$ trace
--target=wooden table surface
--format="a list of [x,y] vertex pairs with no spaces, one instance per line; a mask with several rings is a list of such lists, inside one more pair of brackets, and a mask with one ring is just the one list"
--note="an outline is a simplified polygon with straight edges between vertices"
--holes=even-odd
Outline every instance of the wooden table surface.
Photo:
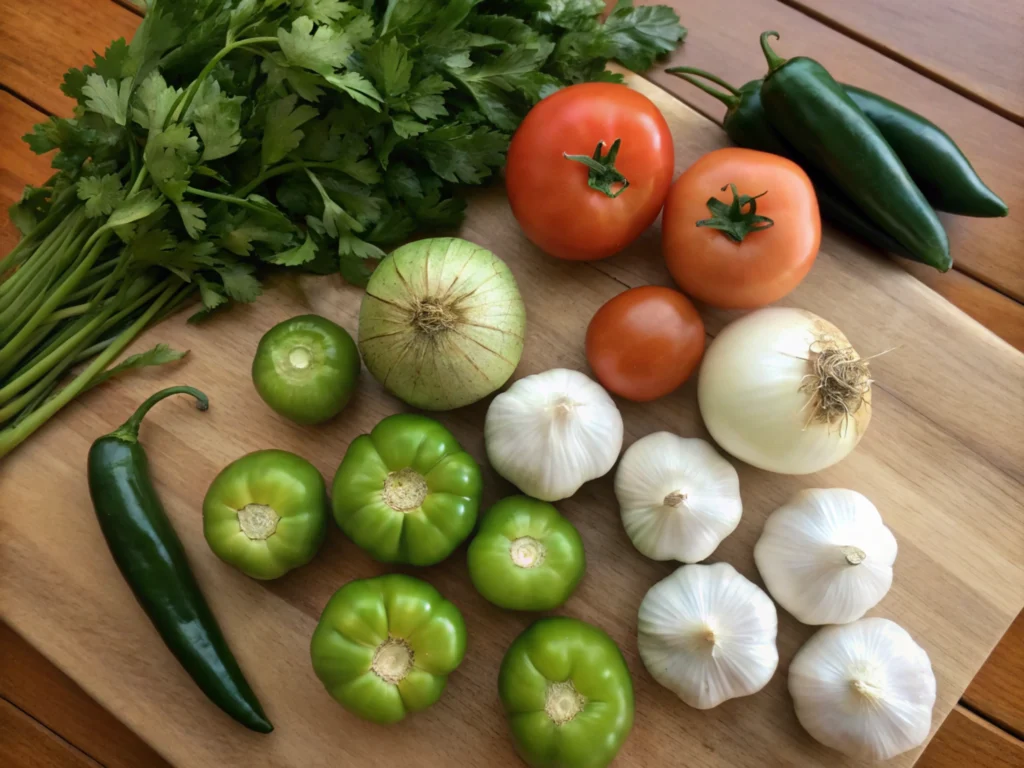
[[[709,68],[739,84],[759,74],[764,65],[754,42],[759,31],[776,27],[783,35],[780,51],[800,50],[825,62],[837,78],[876,90],[931,117],[959,141],[981,173],[1008,202],[1015,214],[1004,220],[947,219],[958,266],[944,277],[902,263],[914,276],[1021,351],[1024,347],[1024,258],[1019,254],[1024,234],[1024,168],[1024,69],[1020,41],[1024,23],[1024,8],[1018,0],[981,0],[967,5],[945,0],[867,0],[853,4],[829,0],[732,0],[727,14],[717,3],[675,3],[691,36],[671,61]],[[57,89],[64,70],[82,63],[115,36],[130,36],[139,17],[113,0],[57,0],[44,4],[0,0],[0,202],[6,207],[26,184],[46,177],[46,164],[17,143],[17,138],[48,113],[67,115],[71,104]],[[0,626],[0,755],[12,766],[162,766],[164,760],[8,627]],[[935,736],[918,766],[1024,766],[1024,619],[1018,618]],[[654,72],[650,79],[705,115],[719,119],[721,107],[681,81]],[[648,268],[623,259],[610,261],[603,272],[628,286],[652,280]],[[990,452],[971,445],[997,467],[1019,447],[1023,424],[1009,425],[1010,444],[995,439]],[[10,518],[34,511],[8,507],[0,490],[0,538]],[[841,236],[830,234],[830,249],[852,259],[859,256]],[[0,253],[15,243],[14,230],[5,218],[0,225]],[[99,410],[110,424],[121,412],[116,403]],[[969,425],[952,426],[969,439]],[[107,425],[96,419],[94,433]]]

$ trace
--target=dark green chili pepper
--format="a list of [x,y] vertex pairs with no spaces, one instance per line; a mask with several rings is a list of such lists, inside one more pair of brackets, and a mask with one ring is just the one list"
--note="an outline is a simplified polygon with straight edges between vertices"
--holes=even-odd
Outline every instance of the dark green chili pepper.
[[[804,166],[815,187],[821,213],[824,218],[845,231],[882,250],[913,259],[916,257],[876,225],[858,209],[855,203],[822,173],[807,167],[808,163],[773,129],[764,112],[760,96],[761,80],[750,81],[739,88],[708,72],[691,67],[677,67],[666,70],[684,79],[723,102],[728,107],[722,126],[732,141],[742,147],[777,154],[788,158]],[[708,80],[724,88],[725,93],[696,78]]]
[[947,271],[952,265],[947,236],[936,214],[899,159],[880,132],[820,63],[806,57],[782,59],[769,46],[768,37],[779,37],[774,31],[761,34],[761,44],[770,68],[761,87],[761,98],[771,125],[814,166],[821,170],[846,193],[871,220],[904,246],[920,260],[942,271]]
[[898,156],[917,185],[928,200],[936,209],[960,215],[982,217],[1002,217],[1008,215],[1007,204],[983,182],[966,157],[950,136],[926,118],[883,97],[851,85],[843,85],[845,91],[875,125]]
[[90,493],[100,526],[119,569],[169,649],[205,694],[231,717],[254,731],[269,733],[273,729],[242,673],[190,569],[183,548],[149,478],[147,457],[137,438],[142,419],[153,405],[172,394],[185,393],[197,398],[200,411],[209,407],[206,395],[190,387],[180,386],[164,389],[145,400],[123,426],[93,442],[87,461]]

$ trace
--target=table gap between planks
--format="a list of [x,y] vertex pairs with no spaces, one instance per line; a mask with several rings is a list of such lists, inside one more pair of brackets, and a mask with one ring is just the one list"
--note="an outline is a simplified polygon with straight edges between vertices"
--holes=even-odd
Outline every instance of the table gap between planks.
[[[765,27],[778,28],[795,49],[823,59],[837,77],[895,96],[938,121],[962,143],[982,173],[1016,210],[1024,203],[1021,162],[1011,162],[982,137],[1021,144],[1021,127],[875,52],[889,50],[889,43],[870,38],[875,26],[866,22],[858,35],[872,50],[800,12],[773,2],[741,1],[725,27],[718,8],[676,3],[692,37],[671,61],[710,68],[739,83],[758,75],[763,66],[754,40]],[[0,194],[6,207],[25,183],[46,177],[45,165],[11,141],[44,116],[34,106],[56,114],[68,114],[69,104],[56,87],[65,69],[88,60],[90,51],[121,35],[130,36],[138,17],[110,0],[67,0],[44,6],[5,2],[0,2],[6,18],[0,25],[0,85],[13,93],[0,93]],[[0,714],[0,753],[33,744],[34,765],[119,765],[117,755],[129,753],[137,766],[157,759],[150,749],[85,696],[80,689],[7,628],[0,635],[5,665],[0,671],[0,696],[7,700]],[[913,274],[1020,349],[1024,314],[1013,297],[1021,297],[1022,273],[1010,244],[1021,241],[1020,217],[1010,217],[1000,229],[988,229],[993,221],[960,219],[951,223],[951,239],[964,270],[940,276],[909,266]],[[980,756],[993,765],[1016,765],[1022,754],[1020,743],[983,720],[987,718],[1012,731],[1021,732],[1021,648],[1024,632],[1019,618],[963,698],[967,707],[955,709],[918,765],[963,765],[964,755]],[[650,79],[709,117],[720,118],[721,107],[675,78],[655,73]],[[644,276],[632,273],[632,262],[616,260],[597,269],[631,286]],[[51,31],[64,27],[90,31],[66,45],[52,47]],[[0,234],[0,252],[12,246],[14,234],[6,220]],[[790,3],[799,8],[832,5],[824,0],[819,3]],[[830,26],[845,30],[852,25],[845,21]],[[956,90],[975,95],[967,86]]]

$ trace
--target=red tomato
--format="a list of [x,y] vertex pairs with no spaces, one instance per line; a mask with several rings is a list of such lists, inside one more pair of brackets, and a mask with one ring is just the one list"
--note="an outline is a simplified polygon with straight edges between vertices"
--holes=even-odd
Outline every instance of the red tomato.
[[686,381],[696,369],[704,353],[705,341],[704,324],[693,304],[681,293],[666,287],[645,286],[628,290],[614,297],[601,307],[591,320],[586,337],[586,353],[588,361],[598,380],[608,390],[628,399],[641,402],[652,400],[670,393]]
[[[716,307],[744,309],[760,307],[780,299],[796,287],[812,267],[820,245],[821,225],[816,195],[809,177],[798,165],[780,156],[746,149],[728,148],[714,151],[698,160],[677,179],[667,197],[662,224],[664,258],[674,279],[686,294]],[[696,224],[714,216],[707,203],[711,197],[729,206],[734,200],[732,184],[740,196],[756,197],[756,215],[771,218],[773,226],[746,234],[739,243],[721,230]],[[741,212],[750,213],[750,205],[744,205]]]
[[[657,217],[670,185],[674,164],[674,151],[669,128],[660,111],[649,99],[624,85],[608,83],[587,83],[567,87],[542,100],[531,110],[511,140],[506,167],[506,186],[513,213],[528,238],[547,253],[563,259],[590,260],[612,256],[635,240]],[[613,164],[628,186],[565,155],[593,157],[598,148],[606,164],[616,142],[620,142]],[[607,182],[607,192],[595,188]]]

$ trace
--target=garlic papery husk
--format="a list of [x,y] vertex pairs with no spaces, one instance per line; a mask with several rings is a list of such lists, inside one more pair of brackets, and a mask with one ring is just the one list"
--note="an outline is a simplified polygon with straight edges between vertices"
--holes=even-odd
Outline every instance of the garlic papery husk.
[[898,544],[873,504],[859,492],[843,489],[809,489],[801,492],[769,516],[754,551],[757,567],[771,596],[798,620],[806,624],[844,624],[859,619],[885,596],[891,585]]
[[811,736],[823,744],[853,757],[885,760],[922,744],[930,732],[932,711],[936,696],[936,681],[928,655],[901,626],[884,618],[865,618],[850,624],[822,628],[795,655],[789,669],[789,690],[793,698],[798,719]]
[[706,441],[696,438],[684,438],[668,432],[657,432],[637,440],[624,452],[615,476],[615,490],[625,530],[636,548],[647,557],[658,560],[677,560],[688,563],[694,563],[709,557],[725,537],[736,529],[742,514],[738,475],[733,466]]
[[866,430],[871,416],[871,382],[868,366],[837,327],[817,315],[800,309],[772,307],[758,310],[729,324],[708,347],[700,371],[698,385],[699,407],[706,426],[715,442],[726,452],[758,468],[784,474],[804,474],[818,471],[838,462],[852,451]]
[[639,609],[638,648],[644,664],[655,680],[677,694],[686,704],[701,709],[709,709],[729,699],[755,693],[767,684],[778,666],[776,609],[768,595],[725,562],[709,565],[688,565],[680,568],[648,591]]
[[582,373],[566,369],[555,369],[519,379],[505,392],[495,397],[488,409],[485,422],[485,442],[489,461],[496,471],[529,496],[549,502],[570,497],[583,483],[608,473],[618,457],[623,439],[623,420],[613,400],[601,386]]

